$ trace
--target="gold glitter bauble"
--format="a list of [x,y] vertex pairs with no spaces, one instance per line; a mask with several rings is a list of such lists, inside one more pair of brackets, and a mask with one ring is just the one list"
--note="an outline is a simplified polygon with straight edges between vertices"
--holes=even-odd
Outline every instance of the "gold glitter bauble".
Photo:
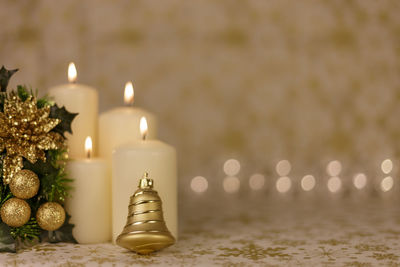
[[16,198],[12,198],[8,200],[2,205],[2,206],[0,210],[1,216],[2,221],[11,227],[19,227],[23,225],[29,221],[31,213],[31,210],[29,204],[24,200]]
[[39,208],[36,214],[36,218],[38,223],[41,228],[48,231],[52,231],[56,230],[62,226],[65,220],[66,215],[65,214],[64,208],[59,204],[55,202],[48,202],[43,204],[39,207]]
[[11,192],[15,197],[23,199],[28,199],[34,197],[37,193],[39,189],[40,181],[37,175],[33,172],[29,170],[25,169],[16,173],[9,184]]

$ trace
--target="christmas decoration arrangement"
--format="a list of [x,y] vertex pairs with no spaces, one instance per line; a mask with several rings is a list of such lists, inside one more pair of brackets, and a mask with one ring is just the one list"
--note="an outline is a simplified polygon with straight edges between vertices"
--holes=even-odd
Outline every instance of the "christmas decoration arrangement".
[[66,176],[65,165],[68,157],[65,132],[71,132],[71,123],[77,114],[70,113],[63,107],[58,106],[46,97],[37,98],[37,94],[25,86],[19,85],[16,90],[6,91],[11,76],[18,70],[7,70],[3,66],[0,70],[0,204],[0,251],[14,252],[40,242],[76,242],[72,234],[73,225],[69,223],[69,215],[65,212],[63,204],[70,188],[71,179]]
[[169,231],[163,218],[162,203],[157,191],[153,190],[153,180],[148,177],[148,173],[145,173],[142,179],[140,180],[138,188],[134,194],[130,198],[130,202],[128,208],[128,213],[126,225],[116,241],[118,245],[125,248],[141,254],[149,254],[172,245],[175,243],[175,239]]

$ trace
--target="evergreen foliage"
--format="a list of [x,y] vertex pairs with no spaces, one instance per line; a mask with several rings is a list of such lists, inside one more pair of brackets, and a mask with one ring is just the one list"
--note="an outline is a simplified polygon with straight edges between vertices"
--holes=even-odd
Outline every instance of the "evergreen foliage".
[[[0,251],[14,251],[34,244],[38,242],[76,242],[72,235],[72,231],[73,225],[68,222],[70,217],[67,213],[67,218],[63,226],[54,232],[49,232],[40,228],[36,220],[36,212],[40,205],[47,202],[56,202],[63,204],[71,188],[70,183],[73,181],[68,176],[65,169],[67,158],[67,153],[66,149],[46,150],[46,162],[39,160],[33,164],[27,160],[23,160],[24,169],[28,169],[36,173],[40,180],[40,186],[38,194],[27,201],[31,208],[31,218],[25,225],[16,228],[8,227],[5,223],[0,220]],[[17,70],[8,70],[3,67],[0,70],[0,112],[4,111],[4,103],[10,94],[16,94],[23,102],[31,96],[35,97],[37,107],[42,108],[46,106],[50,106],[50,117],[62,120],[52,131],[59,133],[64,137],[64,132],[71,132],[71,123],[77,114],[69,113],[64,107],[60,108],[51,101],[47,96],[37,99],[37,94],[31,89],[24,85],[18,85],[16,91],[12,91],[7,95],[6,88],[10,78]],[[2,164],[2,160],[6,154],[6,150],[0,152],[0,206],[7,200],[13,197],[8,185],[3,183]]]

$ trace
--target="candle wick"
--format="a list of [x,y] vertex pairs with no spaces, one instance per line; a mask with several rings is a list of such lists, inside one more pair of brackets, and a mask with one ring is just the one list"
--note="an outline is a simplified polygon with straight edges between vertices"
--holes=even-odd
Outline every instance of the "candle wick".
[[90,159],[91,159],[91,152],[90,148],[87,152],[87,158]]
[[128,107],[133,107],[133,101],[128,101],[130,102],[125,102],[125,106]]
[[143,141],[145,141],[147,136],[147,133],[143,133],[142,138]]

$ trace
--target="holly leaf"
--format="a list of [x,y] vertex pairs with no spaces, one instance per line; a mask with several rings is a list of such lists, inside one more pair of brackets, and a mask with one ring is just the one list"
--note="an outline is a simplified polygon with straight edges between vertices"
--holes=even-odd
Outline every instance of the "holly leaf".
[[78,114],[79,113],[71,113],[66,110],[64,106],[61,108],[56,104],[51,107],[49,117],[52,118],[56,118],[61,120],[61,121],[52,131],[56,132],[60,134],[65,138],[64,133],[68,132],[72,134],[71,124],[74,119]]
[[42,178],[46,178],[50,175],[59,173],[58,172],[58,169],[53,166],[50,161],[43,162],[42,160],[38,160],[36,163],[32,163],[27,160],[24,160],[23,162],[24,168],[28,169],[32,171],[37,174],[40,179]]
[[72,234],[72,230],[74,226],[74,225],[69,222],[69,221],[71,217],[67,212],[66,214],[66,218],[64,224],[60,228],[55,231],[44,231],[41,236],[41,242],[57,243],[61,242],[72,243],[78,243],[75,239]]
[[4,104],[5,100],[7,97],[6,93],[4,93],[0,91],[0,112],[3,112],[4,110]]
[[17,69],[11,70],[7,70],[3,65],[0,69],[0,91],[2,92],[6,92],[7,87],[10,79],[13,74],[19,70]]
[[25,249],[30,248],[36,245],[40,242],[39,238],[35,238],[31,240],[29,239],[22,239],[21,237],[17,237],[15,240],[15,248],[16,252],[19,252]]
[[0,224],[0,252],[16,252],[15,244],[15,240],[12,238],[11,233],[11,228],[4,223],[2,221]]

